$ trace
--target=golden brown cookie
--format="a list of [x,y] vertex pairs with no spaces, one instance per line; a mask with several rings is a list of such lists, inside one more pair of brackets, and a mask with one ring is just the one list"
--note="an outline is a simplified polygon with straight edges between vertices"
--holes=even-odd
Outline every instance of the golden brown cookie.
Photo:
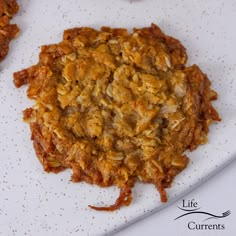
[[4,59],[7,54],[9,50],[9,45],[11,40],[16,36],[19,31],[19,28],[14,24],[10,24],[10,21],[14,15],[18,12],[19,8],[18,4],[17,4],[16,0],[0,0],[0,61]]
[[202,73],[197,65],[186,67],[187,56],[184,48],[178,40],[164,34],[156,25],[152,24],[149,28],[135,29],[131,34],[125,29],[114,29],[107,27],[102,27],[100,31],[90,28],[76,28],[64,31],[63,41],[58,44],[42,46],[39,62],[35,65],[14,74],[14,82],[17,88],[28,83],[27,96],[35,101],[35,105],[24,110],[24,120],[30,124],[35,151],[46,172],[58,172],[67,168],[72,168],[72,181],[77,182],[83,181],[103,187],[114,185],[120,188],[120,195],[115,204],[107,207],[91,207],[97,210],[115,210],[124,205],[129,205],[132,199],[131,190],[136,181],[154,184],[160,193],[161,201],[166,202],[167,198],[165,188],[170,187],[174,177],[187,166],[189,159],[183,152],[188,149],[193,150],[200,144],[204,144],[207,140],[208,127],[213,120],[221,120],[210,102],[217,98],[217,94],[210,88],[210,83],[206,75]]

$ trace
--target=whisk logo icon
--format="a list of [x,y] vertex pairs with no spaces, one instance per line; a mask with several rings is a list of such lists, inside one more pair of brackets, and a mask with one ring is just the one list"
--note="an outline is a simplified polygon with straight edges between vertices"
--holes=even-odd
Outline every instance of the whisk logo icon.
[[225,228],[225,224],[217,223],[219,222],[213,224],[207,222],[206,221],[214,219],[219,219],[228,217],[231,213],[231,211],[229,210],[222,212],[224,213],[216,214],[211,212],[203,211],[199,206],[198,208],[198,203],[193,199],[191,200],[184,200],[182,201],[182,205],[180,208],[178,205],[178,207],[182,212],[183,213],[174,219],[175,220],[177,220],[184,217],[190,217],[190,215],[202,215],[203,217],[202,222],[206,222],[207,223],[197,223],[194,221],[192,221],[188,222],[187,227],[191,230],[224,230]]

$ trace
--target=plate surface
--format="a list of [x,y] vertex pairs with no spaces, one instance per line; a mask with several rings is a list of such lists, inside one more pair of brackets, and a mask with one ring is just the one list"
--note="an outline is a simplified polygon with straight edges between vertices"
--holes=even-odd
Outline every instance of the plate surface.
[[81,26],[88,26],[98,28],[104,25],[129,28],[149,26],[153,22],[160,26],[164,32],[179,39],[187,49],[189,60],[188,64],[198,64],[212,82],[212,87],[219,93],[219,99],[214,104],[222,118],[222,122],[210,126],[209,140],[208,144],[189,154],[191,161],[187,169],[177,176],[171,188],[167,190],[170,202],[175,200],[201,183],[236,157],[236,147],[235,143],[236,131],[236,63],[235,59],[236,47],[236,32],[232,26],[236,19],[236,1],[207,1],[201,0],[191,1],[121,0],[69,0],[65,1],[55,0],[43,0],[39,1],[19,0],[20,11],[13,21],[18,23],[21,30],[19,37],[11,43],[11,49],[7,57],[0,65],[0,211],[0,235],[100,235],[109,234],[168,205],[160,203],[159,194],[152,185],[136,184],[133,190],[134,199],[131,205],[113,213],[103,212],[97,212],[88,208],[89,204],[99,205],[113,203],[118,195],[118,190],[114,187],[103,189],[83,183],[74,184],[70,182],[70,170],[57,174],[45,174],[35,155],[30,138],[29,126],[22,122],[22,116],[21,111],[32,104],[26,97],[25,88],[17,90],[12,83],[12,73],[37,63],[40,45],[60,42],[64,29]]

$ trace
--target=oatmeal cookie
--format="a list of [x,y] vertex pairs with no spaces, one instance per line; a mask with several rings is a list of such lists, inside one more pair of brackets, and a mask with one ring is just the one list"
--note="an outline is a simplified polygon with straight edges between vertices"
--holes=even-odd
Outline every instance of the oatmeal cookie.
[[83,181],[105,187],[114,185],[120,188],[120,195],[114,205],[101,207],[89,206],[97,210],[115,210],[124,205],[129,205],[132,200],[131,190],[136,181],[154,184],[160,193],[161,202],[167,202],[166,188],[170,187],[174,177],[186,167],[189,161],[184,152],[188,149],[192,151],[200,145],[206,143],[207,139],[208,128],[211,122],[220,120],[219,116],[210,101],[217,99],[217,95],[210,87],[210,81],[197,65],[186,67],[187,56],[185,49],[178,40],[164,34],[156,25],[152,24],[150,28],[135,29],[130,34],[126,29],[103,27],[99,30],[84,27],[65,30],[62,42],[52,45],[42,46],[38,64],[32,66],[14,74],[14,82],[17,88],[27,83],[28,87],[27,94],[28,98],[35,100],[35,105],[24,110],[24,120],[30,124],[32,139],[37,156],[47,172],[58,172],[68,168],[72,169],[72,181],[77,182]]
[[16,36],[19,31],[19,28],[14,24],[10,24],[10,21],[14,15],[18,12],[19,8],[18,4],[17,4],[16,0],[0,0],[0,61],[4,59],[8,52],[9,48],[10,41]]

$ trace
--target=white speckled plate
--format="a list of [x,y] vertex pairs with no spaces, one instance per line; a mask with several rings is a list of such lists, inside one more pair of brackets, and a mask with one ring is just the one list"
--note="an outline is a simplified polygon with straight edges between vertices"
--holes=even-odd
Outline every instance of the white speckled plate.
[[153,22],[157,24],[167,33],[181,40],[187,49],[189,56],[189,64],[197,63],[208,74],[213,86],[219,93],[219,98],[215,105],[222,117],[222,123],[211,125],[209,137],[209,144],[202,147],[190,154],[191,160],[189,167],[177,177],[171,189],[168,190],[169,200],[173,201],[188,191],[192,189],[233,159],[236,155],[236,147],[235,143],[236,131],[236,63],[235,59],[236,47],[236,32],[233,27],[236,20],[236,1],[213,0],[179,1],[136,0],[131,1],[125,0],[42,0],[38,1],[18,0],[21,7],[19,14],[14,19],[21,29],[21,33],[17,39],[12,42],[9,56],[0,64],[0,235],[45,235],[101,235],[108,234],[167,205],[160,203],[158,193],[152,185],[137,184],[133,191],[134,200],[130,207],[125,207],[115,212],[97,212],[87,208],[88,204],[105,204],[113,203],[119,193],[116,188],[103,189],[83,183],[75,184],[70,182],[70,170],[56,175],[44,173],[34,153],[30,139],[29,127],[21,121],[21,111],[31,104],[26,97],[24,88],[17,90],[12,83],[12,73],[37,62],[40,45],[53,43],[61,41],[63,29],[79,26],[89,26],[98,28],[104,25],[130,28],[148,26]]

